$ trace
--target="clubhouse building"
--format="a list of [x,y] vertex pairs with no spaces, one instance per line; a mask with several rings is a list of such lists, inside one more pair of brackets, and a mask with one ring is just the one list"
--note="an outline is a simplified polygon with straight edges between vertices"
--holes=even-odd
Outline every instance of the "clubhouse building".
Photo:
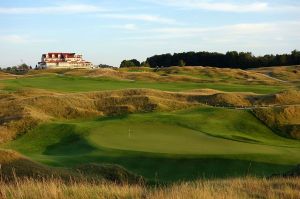
[[76,53],[48,53],[42,55],[41,62],[38,63],[38,67],[42,69],[48,68],[51,69],[67,68],[76,69],[74,68],[81,69],[88,69],[93,68],[93,64],[90,62],[84,60],[82,55],[76,55]]

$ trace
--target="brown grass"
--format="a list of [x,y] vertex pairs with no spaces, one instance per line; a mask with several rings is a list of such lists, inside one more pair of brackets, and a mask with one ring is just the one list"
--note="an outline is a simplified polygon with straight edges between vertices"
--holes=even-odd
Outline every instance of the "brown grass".
[[285,137],[300,139],[300,106],[281,106],[283,107],[278,107],[262,108],[254,109],[253,111],[256,116],[268,126],[277,132],[281,135]]
[[260,68],[253,70],[256,72],[266,74],[278,79],[291,82],[299,82],[300,80],[300,66],[283,66],[281,67],[272,67]]
[[263,105],[287,105],[300,104],[300,91],[298,90],[288,90],[277,93],[268,95],[263,95],[253,96],[250,100],[254,103],[252,104]]
[[4,199],[24,198],[37,199],[43,198],[46,199],[71,199],[75,198],[80,199],[101,198],[106,198],[125,199],[129,198],[136,199],[187,199],[242,199],[252,198],[273,199],[295,199],[300,198],[300,178],[281,178],[269,179],[245,178],[243,179],[213,180],[211,181],[205,180],[196,182],[182,183],[160,187],[149,187],[141,185],[120,185],[109,183],[96,184],[88,183],[76,183],[66,184],[63,182],[58,180],[42,181],[37,181],[29,179],[25,180],[17,180],[13,183],[8,183],[0,182],[0,197]]
[[278,83],[278,82],[263,75],[254,71],[248,71],[239,69],[221,68],[196,66],[198,67],[192,66],[187,66],[185,67],[174,67],[164,68],[160,70],[160,73],[165,74],[175,74],[173,75],[180,74],[185,74],[189,76],[191,75],[194,76],[198,75],[199,76],[206,76],[208,81],[211,81],[234,82],[251,84],[254,83],[270,84],[274,84]]
[[0,166],[1,164],[0,175],[2,179],[3,180],[8,181],[12,181],[16,176],[20,178],[29,177],[37,179],[41,179],[43,178],[48,179],[53,176],[67,177],[68,176],[68,172],[66,170],[62,170],[52,169],[48,167],[38,163],[32,161],[18,153],[13,151],[7,150],[0,150]]
[[130,183],[131,184],[143,183],[144,181],[142,177],[134,174],[128,171],[122,167],[117,165],[103,164],[93,164],[91,163],[82,165],[72,168],[64,168],[50,167],[33,161],[18,153],[14,151],[8,150],[0,150],[0,180],[10,183],[17,179],[22,180],[31,178],[37,181],[50,180],[59,180],[66,183],[75,182],[88,182],[99,183],[104,181],[117,183],[118,184]]
[[0,80],[3,79],[14,79],[18,77],[18,76],[13,74],[7,73],[0,71]]
[[272,85],[274,84],[283,83],[267,77],[259,72],[251,71],[247,71],[239,69],[220,68],[208,67],[192,67],[186,66],[188,67],[172,67],[160,69],[158,71],[151,69],[147,68],[105,69],[96,69],[90,70],[80,69],[76,70],[64,69],[54,69],[33,71],[29,71],[25,76],[34,76],[50,74],[62,74],[72,76],[101,77],[109,78],[123,80],[130,80],[169,82],[226,82],[232,82],[251,84],[263,84]]

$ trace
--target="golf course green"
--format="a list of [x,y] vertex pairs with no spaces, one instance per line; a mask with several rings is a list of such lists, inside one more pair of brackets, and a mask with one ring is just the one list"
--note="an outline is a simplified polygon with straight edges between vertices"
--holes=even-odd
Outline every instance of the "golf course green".
[[118,164],[150,180],[169,181],[198,179],[202,177],[209,178],[217,178],[252,175],[259,176],[267,176],[277,172],[285,171],[298,163],[300,156],[300,142],[281,137],[274,133],[252,115],[251,111],[208,107],[201,107],[191,109],[166,113],[161,112],[133,114],[129,115],[82,120],[55,121],[42,124],[12,142],[8,143],[3,147],[18,151],[34,160],[51,166],[66,167],[71,167],[81,164],[93,162],[98,163],[109,163]]

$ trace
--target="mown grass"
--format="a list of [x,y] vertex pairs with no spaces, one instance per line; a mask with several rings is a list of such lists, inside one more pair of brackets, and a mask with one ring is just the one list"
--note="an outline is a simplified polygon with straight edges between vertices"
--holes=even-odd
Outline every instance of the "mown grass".
[[235,110],[206,107],[168,113],[155,113],[127,115],[120,117],[110,117],[91,120],[58,121],[41,125],[13,142],[9,143],[6,147],[16,150],[28,156],[34,160],[53,166],[73,167],[78,164],[89,162],[118,164],[151,180],[171,181],[186,180],[193,180],[204,177],[208,178],[252,175],[265,176],[284,171],[297,164],[300,157],[300,141],[283,138],[275,134],[258,120],[249,112],[245,110]]
[[246,178],[235,178],[237,179],[217,180],[207,180],[185,183],[179,183],[167,186],[155,187],[149,187],[142,185],[126,185],[128,184],[119,185],[107,183],[97,184],[83,182],[66,184],[60,180],[40,181],[30,180],[32,179],[22,180],[16,179],[16,182],[8,184],[0,181],[0,197],[4,199],[24,198],[37,199],[43,198],[46,199],[67,199],[76,198],[80,199],[101,198],[107,198],[124,199],[128,198],[137,199],[182,199],[186,198],[193,199],[199,198],[208,199],[238,199],[242,198],[246,199],[255,198],[262,198],[283,199],[300,198],[300,182],[299,178],[287,179],[282,178],[268,179]]
[[105,78],[97,77],[97,78],[70,76],[48,75],[42,75],[44,76],[26,77],[19,78],[17,79],[1,80],[0,83],[2,89],[12,91],[20,89],[31,88],[35,88],[44,89],[52,91],[69,92],[84,92],[93,91],[116,90],[131,88],[148,88],[169,91],[183,91],[195,89],[209,88],[223,91],[234,92],[253,92],[262,94],[267,93],[272,93],[277,92],[284,89],[284,86],[272,85],[254,84],[256,85],[242,84],[229,83],[215,82],[211,83],[181,82],[156,82],[146,81],[120,80]]

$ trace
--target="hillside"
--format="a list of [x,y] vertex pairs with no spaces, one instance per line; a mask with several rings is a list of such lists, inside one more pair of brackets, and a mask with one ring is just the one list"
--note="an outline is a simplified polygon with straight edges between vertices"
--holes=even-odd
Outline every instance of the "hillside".
[[[140,112],[165,111],[171,111],[178,110],[190,107],[208,105],[212,106],[233,107],[254,107],[275,105],[282,104],[280,105],[300,104],[299,91],[287,91],[269,95],[259,95],[248,93],[230,93],[213,90],[194,90],[190,92],[168,92],[145,89],[132,89],[128,90],[83,93],[67,94],[57,93],[40,90],[32,90],[20,91],[9,94],[7,93],[0,94],[0,118],[1,138],[0,143],[14,138],[25,131],[34,127],[39,123],[56,119],[65,119],[88,118],[111,115],[119,115]],[[260,118],[264,116],[256,114]]]
[[[143,176],[148,183],[187,181],[203,178],[221,178],[250,176],[254,175],[263,177],[285,172],[298,163],[300,148],[298,126],[300,95],[296,83],[287,83],[273,79],[259,72],[234,69],[221,69],[206,67],[172,67],[157,70],[146,68],[138,68],[86,70],[51,70],[31,71],[24,75],[19,75],[11,79],[0,79],[0,135],[1,149],[19,151],[10,153],[18,157],[17,165],[23,165],[28,170],[23,171],[22,167],[16,166],[18,171],[17,176],[28,173],[24,176],[35,176],[41,173],[45,176],[52,175],[78,177],[78,170],[85,178],[92,179],[110,180],[120,182],[128,180],[135,182],[139,181],[139,175]],[[15,162],[13,162],[5,168],[14,168]],[[6,155],[2,161],[10,158]],[[36,173],[29,173],[32,169]]]
[[7,91],[12,91],[27,88],[36,88],[49,90],[59,92],[85,92],[109,90],[116,90],[132,88],[144,88],[168,91],[186,91],[194,89],[212,89],[230,92],[252,92],[262,94],[272,93],[287,89],[293,89],[296,85],[280,82],[259,73],[234,69],[223,69],[204,67],[172,67],[158,70],[153,69],[135,68],[112,70],[114,69],[86,70],[55,70],[31,71],[26,75],[20,76],[16,79],[12,79],[0,81],[0,88]]
[[266,108],[256,109],[254,110],[254,114],[259,118],[267,125],[280,135],[290,138],[300,139],[300,106],[283,106],[281,107]]
[[119,166],[114,165],[102,164],[84,164],[74,167],[70,169],[49,167],[33,161],[22,155],[16,152],[9,150],[0,150],[0,163],[1,167],[0,172],[2,184],[4,182],[8,183],[13,182],[18,179],[19,180],[29,179],[42,180],[60,180],[65,183],[76,182],[87,182],[102,183],[106,181],[114,183],[128,183],[133,184],[138,183],[142,183],[143,181],[142,177],[136,175]]
[[300,66],[284,66],[282,67],[270,67],[254,69],[255,72],[258,72],[272,77],[283,81],[294,82],[299,83],[300,77]]

